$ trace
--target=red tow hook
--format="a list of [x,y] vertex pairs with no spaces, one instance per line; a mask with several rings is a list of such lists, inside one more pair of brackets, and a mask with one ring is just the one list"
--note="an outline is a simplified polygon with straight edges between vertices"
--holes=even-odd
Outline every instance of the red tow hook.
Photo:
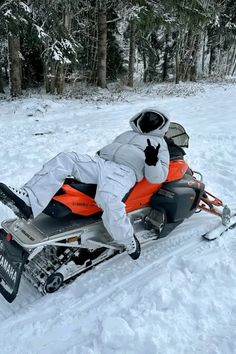
[[209,203],[213,205],[218,206],[218,207],[223,206],[223,202],[221,200],[210,193],[206,191],[205,192],[207,196],[208,197],[202,197],[201,200],[207,204],[209,205]]
[[10,233],[7,233],[6,235],[6,239],[5,237],[6,241],[10,242],[12,239],[12,237]]

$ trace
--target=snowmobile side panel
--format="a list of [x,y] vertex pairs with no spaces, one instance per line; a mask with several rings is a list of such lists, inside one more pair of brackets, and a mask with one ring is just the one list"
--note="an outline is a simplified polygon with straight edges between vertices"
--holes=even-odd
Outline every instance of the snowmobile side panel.
[[[23,271],[24,265],[28,257],[28,253],[13,240],[12,240],[10,235],[3,230],[1,230],[0,235],[0,277],[1,281],[0,286],[0,292],[6,300],[10,303],[14,300],[18,292],[21,276]],[[9,240],[6,238],[9,237]]]
[[164,183],[160,189],[152,197],[150,203],[153,209],[157,209],[161,208],[165,210],[167,218],[168,223],[175,223],[183,220],[191,216],[195,212],[198,207],[201,198],[204,192],[204,184],[192,178],[192,176],[188,174],[184,174],[186,175],[180,180],[168,183]]
[[183,177],[188,170],[189,168],[188,164],[183,160],[179,159],[181,160],[176,160],[170,161],[169,170],[169,172],[167,178],[165,182],[166,183],[179,180]]
[[[65,205],[75,214],[86,216],[88,216],[96,213],[102,210],[97,206],[97,205],[94,199],[90,196],[89,197],[90,192],[90,188],[85,189],[87,188],[85,188],[83,183],[81,183],[81,192],[77,189],[75,189],[69,185],[63,184],[62,189],[65,193],[65,194],[54,196],[53,200],[55,200],[60,203]],[[88,185],[88,187],[92,186]],[[78,181],[77,184],[79,184]]]
[[[146,207],[149,205],[152,195],[156,192],[161,188],[162,184],[153,184],[149,182],[144,178],[142,181],[138,182],[135,186],[131,191],[125,203],[126,205],[126,211],[129,212],[142,208]],[[171,181],[177,181],[181,179],[189,168],[185,161],[181,160],[170,161],[170,166],[168,175],[165,183],[169,183]]]

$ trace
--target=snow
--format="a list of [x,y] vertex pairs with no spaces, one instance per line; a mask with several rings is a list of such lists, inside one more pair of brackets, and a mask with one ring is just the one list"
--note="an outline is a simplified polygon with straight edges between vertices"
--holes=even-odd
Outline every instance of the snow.
[[[145,247],[139,260],[134,262],[126,254],[122,254],[76,279],[73,283],[53,294],[43,297],[23,278],[17,299],[11,305],[0,297],[0,354],[131,354],[173,354],[180,353],[229,354],[236,353],[235,329],[236,325],[236,230],[231,230],[214,242],[205,242],[200,235],[220,222],[215,217],[200,213],[193,216],[182,224],[169,236]],[[188,96],[159,95],[153,90],[147,94],[126,92],[125,100],[109,103],[105,100],[87,102],[83,100],[65,100],[47,96],[34,96],[13,101],[0,101],[0,126],[2,147],[0,151],[0,180],[11,185],[19,186],[28,180],[39,168],[43,162],[63,150],[94,154],[100,147],[109,142],[118,134],[127,129],[129,117],[145,107],[158,105],[171,113],[172,120],[184,125],[190,137],[190,146],[186,158],[193,169],[202,173],[208,191],[218,196],[235,212],[236,208],[236,167],[236,85],[203,85],[196,95]],[[0,204],[0,221],[12,216],[12,211]]]

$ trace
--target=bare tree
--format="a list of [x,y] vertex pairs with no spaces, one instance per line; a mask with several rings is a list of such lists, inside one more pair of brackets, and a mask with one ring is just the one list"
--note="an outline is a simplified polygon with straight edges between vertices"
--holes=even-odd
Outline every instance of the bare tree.
[[107,87],[106,86],[106,76],[107,54],[107,1],[105,0],[98,0],[97,4],[98,8],[98,31],[97,52],[97,85],[103,88]]

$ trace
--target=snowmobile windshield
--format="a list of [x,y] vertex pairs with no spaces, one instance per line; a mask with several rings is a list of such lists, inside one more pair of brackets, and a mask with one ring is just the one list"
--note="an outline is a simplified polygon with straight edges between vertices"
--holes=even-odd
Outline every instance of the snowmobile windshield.
[[168,130],[165,136],[170,139],[178,146],[183,148],[186,147],[186,149],[189,145],[189,136],[186,132],[183,126],[177,123],[173,122],[171,122]]

